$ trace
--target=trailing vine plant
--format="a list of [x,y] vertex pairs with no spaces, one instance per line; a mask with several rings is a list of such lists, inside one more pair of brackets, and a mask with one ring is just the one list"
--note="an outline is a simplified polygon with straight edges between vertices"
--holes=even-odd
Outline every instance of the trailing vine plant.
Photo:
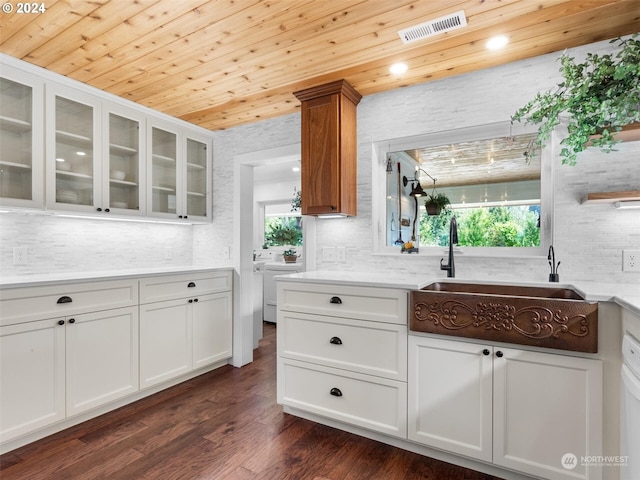
[[[640,121],[640,41],[637,33],[626,39],[618,38],[610,41],[618,46],[618,51],[611,54],[598,55],[589,53],[583,63],[577,63],[566,52],[560,57],[561,69],[564,81],[558,85],[556,90],[536,94],[535,98],[515,112],[511,121],[523,121],[540,125],[538,129],[538,143],[542,148],[550,138],[553,130],[561,121],[561,114],[568,114],[568,136],[562,140],[560,156],[563,164],[575,165],[577,154],[587,147],[588,142],[606,152],[614,151],[616,143],[615,134],[628,124]],[[591,138],[594,134],[600,137]]]

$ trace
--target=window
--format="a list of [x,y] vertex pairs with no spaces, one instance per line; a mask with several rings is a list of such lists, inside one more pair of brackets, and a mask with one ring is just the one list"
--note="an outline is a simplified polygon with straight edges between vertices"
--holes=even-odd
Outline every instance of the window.
[[[411,241],[420,248],[420,253],[429,253],[430,246],[440,254],[441,247],[449,244],[449,221],[454,215],[458,226],[458,245],[470,254],[489,255],[520,255],[541,254],[550,241],[552,192],[549,152],[536,147],[534,130],[520,126],[516,128],[506,123],[443,132],[405,139],[399,139],[374,145],[374,185],[386,184],[385,190],[374,189],[374,217],[378,219],[378,233],[376,241],[376,252],[397,253],[401,244]],[[445,195],[451,204],[438,215],[427,215],[425,201],[436,195]]]
[[283,246],[301,246],[303,237],[302,230],[302,216],[297,212],[290,212],[291,206],[288,202],[287,204],[279,204],[265,205],[264,240],[264,247]]

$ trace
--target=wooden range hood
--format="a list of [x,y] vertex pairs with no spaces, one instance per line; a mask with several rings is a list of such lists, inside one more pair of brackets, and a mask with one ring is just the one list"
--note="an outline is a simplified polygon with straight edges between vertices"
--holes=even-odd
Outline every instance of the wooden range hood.
[[327,216],[356,216],[357,209],[357,106],[362,97],[346,80],[341,80],[295,92],[293,93],[301,102],[302,127],[301,194],[302,215]]

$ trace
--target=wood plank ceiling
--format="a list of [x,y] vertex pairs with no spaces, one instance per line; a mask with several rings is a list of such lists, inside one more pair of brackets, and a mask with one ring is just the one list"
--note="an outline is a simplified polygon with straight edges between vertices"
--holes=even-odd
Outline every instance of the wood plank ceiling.
[[[296,112],[300,105],[291,92],[343,78],[347,80],[364,96],[624,35],[640,31],[640,0],[211,0],[45,0],[45,13],[20,14],[16,12],[0,15],[0,51],[204,127],[216,130]],[[396,31],[463,9],[469,26],[404,46]],[[485,41],[494,34],[508,35],[511,43],[498,53],[485,50]],[[389,74],[389,65],[399,60],[408,64],[410,70],[399,77]]]

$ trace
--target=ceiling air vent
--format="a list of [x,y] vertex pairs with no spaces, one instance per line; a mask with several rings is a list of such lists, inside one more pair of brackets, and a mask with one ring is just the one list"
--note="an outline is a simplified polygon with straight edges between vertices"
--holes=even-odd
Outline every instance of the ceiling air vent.
[[466,19],[464,11],[459,11],[452,14],[435,19],[398,31],[400,37],[404,44],[410,43],[443,33],[463,27],[467,25]]

